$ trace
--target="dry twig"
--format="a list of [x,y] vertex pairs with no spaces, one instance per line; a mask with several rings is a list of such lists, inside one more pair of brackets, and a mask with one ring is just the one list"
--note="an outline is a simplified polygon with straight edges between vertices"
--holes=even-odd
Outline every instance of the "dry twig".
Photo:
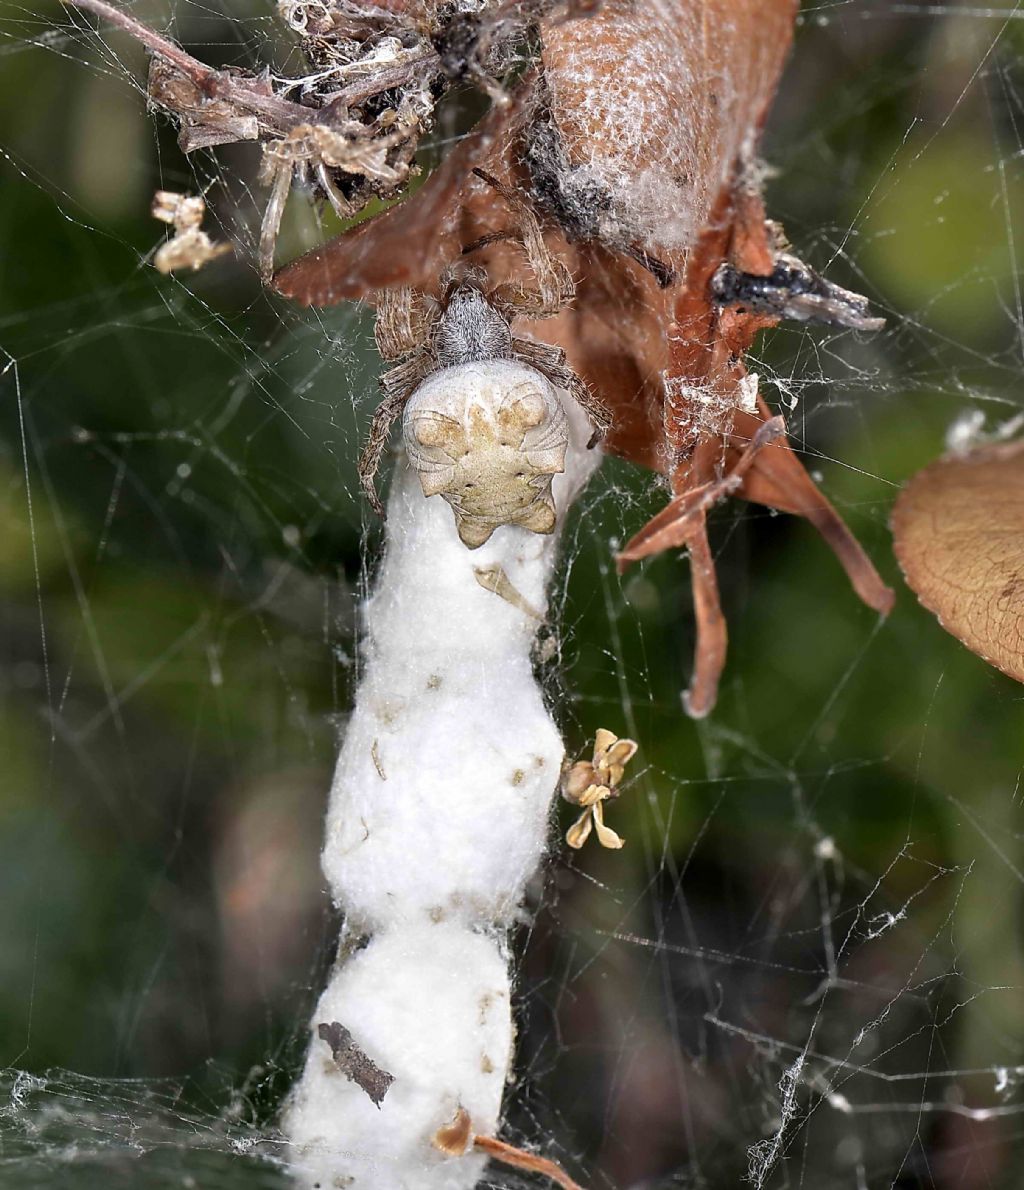
[[464,1156],[472,1147],[485,1153],[493,1159],[514,1168],[546,1177],[564,1190],[584,1190],[556,1162],[529,1152],[493,1137],[473,1134],[471,1120],[468,1112],[460,1107],[452,1123],[437,1131],[433,1139],[434,1147],[449,1156]]

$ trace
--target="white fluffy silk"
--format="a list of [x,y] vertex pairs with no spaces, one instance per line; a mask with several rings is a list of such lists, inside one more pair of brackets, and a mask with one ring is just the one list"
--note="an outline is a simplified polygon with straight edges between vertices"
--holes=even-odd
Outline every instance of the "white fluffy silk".
[[[472,1190],[483,1169],[479,1156],[445,1157],[432,1146],[432,1137],[464,1107],[476,1133],[496,1134],[514,1049],[505,936],[545,850],[564,748],[534,675],[531,653],[556,556],[557,538],[505,524],[480,549],[470,551],[458,538],[452,512],[439,496],[424,499],[417,474],[402,461],[396,471],[389,503],[386,553],[374,594],[366,606],[365,672],[339,758],[330,799],[322,864],[350,940],[368,936],[366,946],[341,957],[314,1013],[307,1064],[285,1114],[294,1168],[310,1186],[364,1190]],[[591,427],[574,402],[566,401],[570,435],[565,472],[555,476],[553,490],[560,528],[570,503],[599,462],[598,452],[584,449]],[[317,1026],[342,1024],[364,1055],[395,1078],[379,1106],[340,1068]]]

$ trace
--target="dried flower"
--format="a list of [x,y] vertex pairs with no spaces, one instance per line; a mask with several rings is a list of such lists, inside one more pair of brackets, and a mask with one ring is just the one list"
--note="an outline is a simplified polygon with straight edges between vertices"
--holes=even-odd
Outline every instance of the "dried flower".
[[625,841],[603,823],[603,803],[619,796],[618,785],[624,774],[625,766],[638,750],[637,742],[627,739],[620,739],[607,729],[597,729],[592,761],[579,761],[565,771],[562,782],[562,794],[566,800],[583,808],[583,812],[566,834],[566,844],[575,849],[581,848],[594,828],[600,844],[606,848],[620,849]]
[[154,266],[164,274],[183,268],[197,270],[210,261],[232,251],[229,244],[215,244],[200,227],[207,209],[203,197],[186,195],[171,191],[161,190],[155,193],[151,209],[153,217],[174,227],[174,236],[160,247],[154,257]]

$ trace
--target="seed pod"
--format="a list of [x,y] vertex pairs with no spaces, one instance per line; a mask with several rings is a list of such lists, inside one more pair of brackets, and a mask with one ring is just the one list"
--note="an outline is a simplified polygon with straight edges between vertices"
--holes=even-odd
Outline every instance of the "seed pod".
[[943,627],[986,661],[1019,681],[1024,681],[1024,441],[987,446],[942,458],[914,476],[898,497],[891,519],[896,554],[907,581],[925,607],[934,613]]

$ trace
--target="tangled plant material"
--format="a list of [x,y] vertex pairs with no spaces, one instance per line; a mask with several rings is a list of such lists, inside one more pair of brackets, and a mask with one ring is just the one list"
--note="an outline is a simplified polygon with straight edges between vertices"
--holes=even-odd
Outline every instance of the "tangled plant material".
[[296,179],[345,220],[359,213],[372,198],[395,198],[418,169],[413,161],[422,136],[432,129],[434,106],[454,82],[474,82],[501,105],[508,101],[500,80],[529,50],[529,30],[540,12],[569,19],[588,7],[570,0],[521,0],[506,4],[485,0],[411,0],[392,3],[367,0],[279,0],[279,14],[298,40],[308,73],[278,80],[269,73],[210,68],[106,0],[65,0],[69,4],[95,14],[128,32],[153,52],[148,88],[151,101],[180,121],[179,145],[185,153],[240,141],[261,141],[265,147],[260,179],[270,190],[260,234],[259,269],[264,282],[272,276],[275,246],[288,193]]
[[630,541],[619,557],[620,567],[675,547],[689,552],[697,633],[694,670],[683,704],[695,718],[709,714],[715,703],[728,642],[706,522],[716,502],[732,495],[810,519],[836,554],[861,600],[883,615],[892,608],[893,594],[790,447],[742,361],[756,334],[784,317],[815,318],[862,331],[878,327],[863,298],[828,282],[797,258],[763,210],[755,143],[791,39],[796,0],[668,0],[644,5],[608,0],[591,17],[571,25],[540,21],[540,68],[524,75],[508,106],[491,111],[411,199],[298,260],[275,275],[275,287],[301,304],[329,305],[407,286],[436,292],[437,278],[470,247],[487,243],[473,255],[497,285],[518,276],[522,263],[502,240],[508,217],[475,169],[533,196],[549,251],[575,278],[575,300],[561,315],[523,330],[564,349],[570,367],[611,412],[606,450],[664,474],[672,494],[670,505]]

